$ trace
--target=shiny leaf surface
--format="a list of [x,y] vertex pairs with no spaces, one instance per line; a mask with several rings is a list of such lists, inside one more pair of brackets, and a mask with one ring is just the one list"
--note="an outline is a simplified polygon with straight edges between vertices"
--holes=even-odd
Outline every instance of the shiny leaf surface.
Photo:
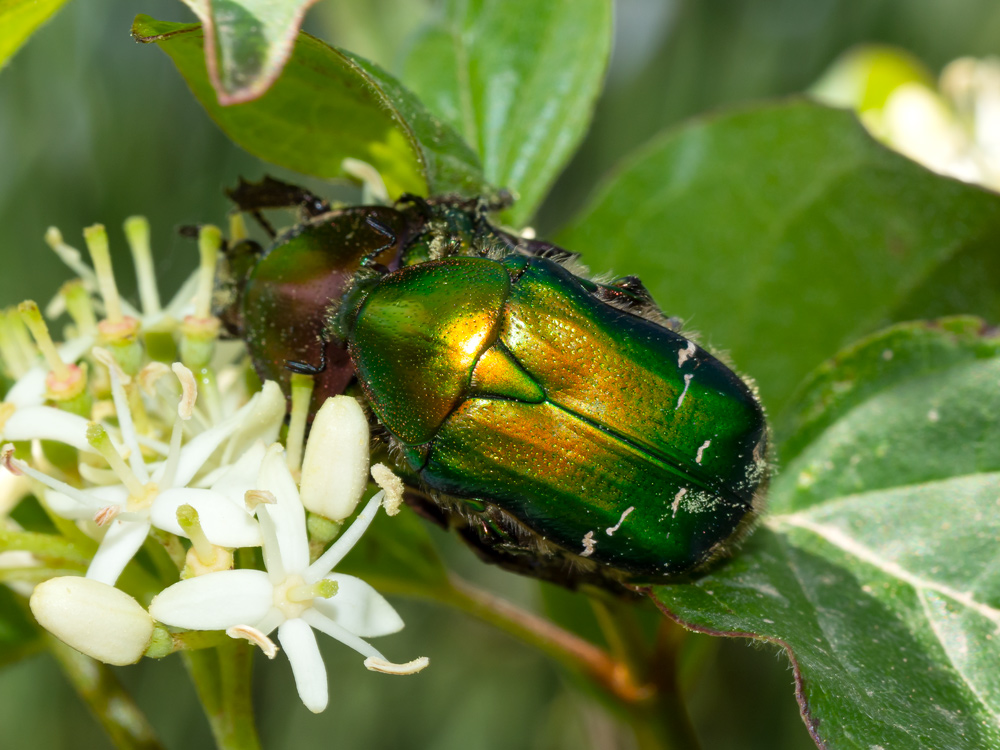
[[770,514],[735,559],[692,584],[656,587],[652,596],[671,615],[692,628],[715,634],[750,636],[782,645],[793,659],[804,719],[820,746],[835,748],[992,748],[1000,742],[1000,681],[996,667],[1000,657],[1000,432],[1000,338],[975,318],[958,318],[935,323],[904,324],[867,339],[818,371],[797,403],[798,417],[790,422],[789,459],[772,485]]
[[283,75],[267,94],[251,102],[227,107],[220,105],[212,88],[203,58],[204,35],[199,25],[165,23],[140,15],[133,26],[133,35],[141,42],[154,42],[169,55],[204,108],[230,138],[256,156],[296,171],[325,178],[342,177],[345,157],[367,161],[379,170],[392,197],[408,192],[420,194],[454,192],[472,194],[485,191],[476,157],[453,131],[426,112],[415,97],[384,71],[357,57],[331,47],[301,32]]
[[606,0],[449,0],[409,53],[404,68],[404,78],[434,113],[454,126],[481,157],[487,179],[495,185],[513,190],[519,198],[506,217],[516,226],[528,221],[586,132],[606,68],[611,42],[611,4]]

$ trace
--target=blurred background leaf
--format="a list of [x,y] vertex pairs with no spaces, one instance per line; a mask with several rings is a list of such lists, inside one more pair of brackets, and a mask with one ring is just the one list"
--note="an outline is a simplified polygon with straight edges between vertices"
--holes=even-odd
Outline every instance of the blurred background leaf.
[[514,191],[519,198],[506,217],[515,227],[527,223],[584,135],[604,77],[612,36],[610,0],[450,0],[440,5],[433,21],[421,32],[410,49],[403,67],[403,77],[429,108],[456,129],[480,156],[488,181]]
[[66,0],[0,0],[0,70],[4,67],[9,59],[31,35],[34,31],[62,7]]

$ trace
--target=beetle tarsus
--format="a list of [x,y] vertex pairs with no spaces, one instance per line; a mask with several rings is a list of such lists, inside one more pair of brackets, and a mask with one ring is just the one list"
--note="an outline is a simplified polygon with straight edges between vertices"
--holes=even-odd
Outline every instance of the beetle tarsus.
[[320,361],[319,366],[304,362],[287,360],[285,363],[285,368],[293,373],[311,376],[317,376],[326,370],[327,366],[327,359],[325,349],[321,349],[320,356]]

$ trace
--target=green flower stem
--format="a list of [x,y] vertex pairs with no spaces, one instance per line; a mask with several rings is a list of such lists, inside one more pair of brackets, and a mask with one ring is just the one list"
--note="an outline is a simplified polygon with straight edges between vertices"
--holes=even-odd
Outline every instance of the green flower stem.
[[144,547],[149,554],[163,583],[168,585],[177,582],[180,570],[184,568],[186,552],[178,537],[168,532],[153,528],[144,543]]
[[0,583],[23,582],[38,584],[53,577],[64,576],[79,576],[83,574],[86,566],[79,566],[56,568],[40,566],[22,566],[18,567],[6,567],[0,568]]
[[259,750],[260,745],[256,730],[250,697],[250,669],[252,653],[249,647],[235,641],[230,644],[224,644],[215,649],[180,652],[194,684],[218,748],[222,750]]
[[88,564],[96,547],[92,549],[86,549],[81,545],[62,536],[54,534],[20,531],[0,530],[0,552],[7,551],[26,551],[51,560],[58,560],[73,563]]
[[78,652],[47,633],[43,633],[42,637],[64,673],[85,703],[107,732],[115,746],[123,750],[152,750],[164,747],[157,738],[151,725],[123,688],[111,669],[107,666]]
[[233,739],[232,747],[245,748],[261,748],[257,732],[251,692],[254,649],[249,642],[238,639],[228,639],[228,643],[218,648],[220,665],[222,696],[222,707],[229,736]]

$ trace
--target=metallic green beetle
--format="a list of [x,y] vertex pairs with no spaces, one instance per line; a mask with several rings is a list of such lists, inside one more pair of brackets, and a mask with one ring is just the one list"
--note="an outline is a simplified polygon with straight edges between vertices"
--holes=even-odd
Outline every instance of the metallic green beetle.
[[[276,301],[303,290],[303,252],[343,275],[335,295],[324,289],[308,304],[325,306],[322,316],[298,306],[296,317],[321,327],[308,360],[322,354],[321,377],[336,369],[329,362],[348,362],[350,370],[333,388],[342,390],[353,373],[378,423],[384,426],[413,493],[408,499],[422,511],[457,529],[484,557],[512,569],[565,584],[661,581],[692,573],[723,553],[754,518],[767,477],[767,428],[763,410],[751,387],[713,356],[674,330],[633,276],[602,285],[573,274],[559,262],[572,255],[546,243],[523,242],[490,226],[473,203],[419,201],[416,207],[368,207],[321,215],[282,239],[252,269],[242,292],[242,316],[253,355],[267,375],[283,360],[304,359],[281,335],[287,322],[273,316]],[[329,237],[366,235],[367,256],[329,241]],[[312,287],[328,279],[311,267]]]

